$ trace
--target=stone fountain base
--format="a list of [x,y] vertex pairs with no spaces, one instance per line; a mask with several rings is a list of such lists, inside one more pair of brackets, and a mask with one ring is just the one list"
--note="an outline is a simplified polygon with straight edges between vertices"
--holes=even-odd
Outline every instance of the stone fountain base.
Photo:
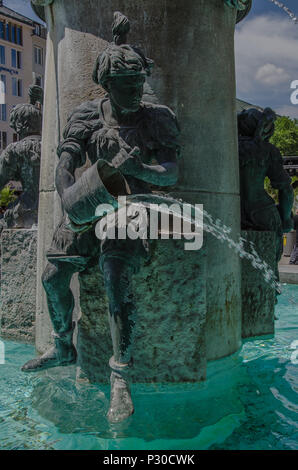
[[[242,259],[242,337],[245,338],[270,334],[274,334],[274,315],[276,296],[275,290],[270,283],[266,283],[262,272],[253,267],[249,260]],[[266,262],[273,272],[275,268],[275,232],[246,231],[242,231],[241,236],[249,242],[253,242],[256,250],[262,261]]]
[[[206,343],[205,338],[206,298],[205,254],[203,248],[199,251],[184,251],[184,240],[158,240],[155,245],[150,263],[143,267],[133,280],[133,290],[138,311],[134,352],[134,366],[131,372],[131,381],[136,382],[196,382],[204,379],[206,374]],[[81,315],[79,322],[78,337],[79,364],[86,377],[92,381],[103,383],[109,381],[110,370],[108,364],[112,349],[107,313],[108,304],[103,285],[103,278],[97,266],[79,274]]]
[[36,289],[37,239],[37,229],[7,229],[2,231],[1,238],[1,295],[0,318],[0,329],[2,337],[21,341],[34,342],[35,336]]

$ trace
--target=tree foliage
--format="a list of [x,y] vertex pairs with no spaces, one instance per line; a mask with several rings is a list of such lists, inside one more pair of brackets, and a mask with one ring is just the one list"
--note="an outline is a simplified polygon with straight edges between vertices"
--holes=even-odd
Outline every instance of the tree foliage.
[[[278,148],[283,156],[298,156],[298,120],[293,120],[286,116],[282,116],[277,119],[275,123],[275,131],[270,141],[274,145]],[[278,203],[278,191],[272,188],[269,178],[265,178],[265,188],[269,195]],[[294,189],[295,197],[298,197],[298,187]],[[292,184],[298,180],[297,176],[292,177]]]
[[282,116],[277,119],[275,123],[275,131],[270,141],[274,145],[279,148],[280,151],[283,156],[293,156],[298,155],[298,125],[296,120],[293,120],[288,117]]
[[16,199],[16,196],[14,194],[14,190],[12,189],[8,186],[5,186],[0,192],[0,206],[3,210],[4,209],[12,202]]

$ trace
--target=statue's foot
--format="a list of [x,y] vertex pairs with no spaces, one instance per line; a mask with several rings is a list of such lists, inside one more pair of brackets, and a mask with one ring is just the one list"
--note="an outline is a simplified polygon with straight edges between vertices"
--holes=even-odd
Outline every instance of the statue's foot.
[[63,354],[63,358],[55,346],[41,356],[28,361],[22,366],[21,370],[25,372],[34,372],[54,367],[63,366],[67,366],[76,363],[77,353],[75,348],[72,344],[67,353],[68,354]]
[[134,408],[132,400],[128,383],[120,374],[113,372],[111,374],[111,390],[110,405],[109,410],[107,416],[108,420],[112,423],[118,423],[123,421],[134,413]]

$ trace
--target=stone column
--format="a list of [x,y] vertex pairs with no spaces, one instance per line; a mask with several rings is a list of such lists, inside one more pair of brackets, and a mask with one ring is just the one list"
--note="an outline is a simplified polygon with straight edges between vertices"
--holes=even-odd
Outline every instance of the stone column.
[[[130,42],[141,45],[147,56],[155,60],[155,69],[149,82],[160,103],[165,104],[176,112],[182,128],[183,160],[181,181],[173,193],[189,202],[203,203],[206,210],[232,228],[233,236],[240,233],[240,212],[235,97],[234,36],[236,10],[225,5],[224,0],[159,0],[90,0],[86,2],[56,0],[44,8],[49,31],[48,35],[42,165],[39,237],[39,276],[44,266],[44,252],[49,244],[59,209],[54,187],[55,148],[68,113],[75,105],[98,96],[100,92],[91,81],[91,74],[95,58],[111,39],[111,24],[114,11],[119,10],[129,17],[131,24]],[[240,261],[225,245],[210,237],[206,237],[207,261],[207,308],[206,327],[207,359],[215,359],[232,353],[238,349],[241,339]],[[46,308],[39,284],[38,291],[39,305],[37,315],[37,346],[40,351],[45,349],[49,330],[46,326]]]
[[[91,18],[84,18],[84,9],[77,10],[78,2],[65,2],[61,0],[46,7],[45,11],[48,30],[46,60],[46,74],[44,98],[44,108],[40,187],[38,237],[37,294],[36,331],[36,347],[39,352],[44,352],[52,342],[51,333],[52,328],[48,313],[46,298],[41,282],[41,276],[46,265],[46,259],[45,254],[51,243],[54,229],[61,216],[61,206],[60,199],[55,189],[55,169],[58,161],[56,150],[69,113],[78,104],[96,97],[100,94],[98,87],[94,84],[91,77],[93,65],[98,54],[105,47],[106,41],[100,39],[96,14],[93,19],[93,26],[90,31],[87,26],[83,28],[83,20],[86,26]],[[76,299],[78,304],[78,284],[74,280],[73,285]],[[76,309],[76,316],[78,316],[78,309]],[[39,14],[44,12],[38,9]],[[39,3],[52,3],[48,1]],[[82,29],[78,26],[82,23]]]

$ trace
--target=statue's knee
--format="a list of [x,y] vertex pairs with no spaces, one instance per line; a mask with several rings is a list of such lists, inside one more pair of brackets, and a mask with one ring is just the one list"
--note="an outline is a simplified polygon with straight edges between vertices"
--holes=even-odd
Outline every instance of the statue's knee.
[[49,267],[47,266],[42,275],[42,283],[45,290],[47,291],[52,288],[56,285],[59,287],[60,282],[59,281],[57,278],[57,269],[53,266],[54,267]]

